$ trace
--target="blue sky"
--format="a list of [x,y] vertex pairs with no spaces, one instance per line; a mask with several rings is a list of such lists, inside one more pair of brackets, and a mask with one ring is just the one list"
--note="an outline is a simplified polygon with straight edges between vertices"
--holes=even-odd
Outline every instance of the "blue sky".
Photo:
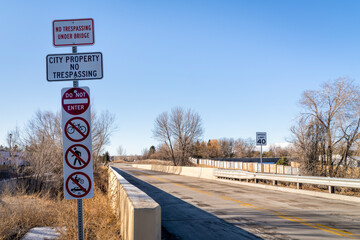
[[6,133],[17,126],[21,128],[32,118],[37,110],[60,111],[60,88],[72,86],[72,82],[46,82],[46,54],[71,53],[71,47],[56,48],[52,46],[52,20],[64,19],[93,18],[95,23],[95,42],[93,46],[79,47],[78,52],[102,52],[104,60],[104,76],[103,80],[81,81],[80,86],[90,86],[93,108],[98,112],[108,110],[116,116],[116,129],[111,138],[111,143],[107,148],[113,155],[120,144],[129,154],[141,154],[142,149],[158,144],[152,137],[153,124],[156,117],[162,112],[177,106],[193,109],[201,115],[205,132],[203,140],[225,137],[255,138],[256,131],[267,131],[269,144],[286,142],[291,136],[290,129],[300,111],[299,101],[302,91],[318,88],[323,82],[340,77],[348,77],[358,82],[360,78],[360,3],[356,1],[306,1],[302,0],[282,1],[199,1],[8,1],[0,0],[0,44],[2,48],[0,55],[1,91],[0,144],[5,145]]

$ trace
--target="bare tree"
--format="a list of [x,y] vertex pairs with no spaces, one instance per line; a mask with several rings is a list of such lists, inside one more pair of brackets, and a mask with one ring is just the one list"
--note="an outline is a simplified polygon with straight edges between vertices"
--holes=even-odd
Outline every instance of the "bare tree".
[[[30,186],[32,191],[42,191],[50,182],[53,186],[51,187],[62,188],[62,173],[63,175],[62,167],[63,163],[62,156],[63,152],[62,145],[62,136],[61,117],[60,113],[55,113],[48,111],[37,111],[32,119],[28,123],[25,129],[21,134],[21,144],[25,152],[26,159],[30,164],[26,171],[32,176],[32,181],[29,186]],[[99,156],[105,145],[109,143],[109,137],[113,130],[114,116],[108,112],[104,112],[98,118],[96,114],[92,115],[93,146],[94,162],[99,159]],[[51,176],[53,181],[46,181],[49,176]]]
[[269,144],[269,148],[268,152],[272,154],[269,155],[269,157],[276,157],[274,158],[283,157],[289,157],[290,155],[289,148],[287,147],[283,147],[272,144],[270,146]]
[[333,81],[329,81],[323,84],[320,90],[314,91],[305,91],[302,96],[300,102],[304,110],[299,121],[298,127],[294,127],[292,131],[295,137],[295,142],[302,152],[306,152],[306,144],[312,141],[316,143],[316,147],[315,155],[313,160],[307,159],[306,162],[315,161],[320,161],[323,168],[321,174],[327,176],[334,176],[338,175],[341,165],[347,167],[351,153],[350,148],[359,138],[360,116],[360,94],[359,87],[347,78],[339,78]]
[[38,111],[33,119],[30,120],[25,130],[23,138],[23,143],[26,154],[27,161],[30,161],[30,174],[33,176],[32,181],[29,185],[32,191],[39,191],[43,190],[47,182],[46,179],[50,174],[55,181],[51,183],[58,184],[54,187],[61,188],[62,170],[62,143],[60,113],[55,114],[46,110],[45,112]]
[[312,119],[306,118],[300,118],[298,125],[291,128],[291,131],[294,136],[295,140],[293,141],[294,151],[293,157],[299,162],[303,173],[307,175],[321,175],[322,169],[324,165],[323,158],[322,158],[320,163],[319,157],[321,156],[324,149],[325,133],[323,129],[316,121],[313,117]]
[[203,132],[201,120],[200,115],[190,109],[185,110],[182,108],[178,107],[172,109],[170,115],[166,112],[162,113],[156,118],[153,131],[153,136],[160,141],[166,145],[169,156],[170,155],[174,165],[185,165],[185,164],[190,156],[192,144],[202,136]]
[[221,154],[223,158],[229,158],[234,157],[235,154],[234,149],[235,142],[233,138],[223,138],[219,139]]
[[121,156],[125,156],[126,155],[126,151],[120,144],[117,149],[117,153],[121,158]]
[[150,158],[156,159],[167,160],[172,161],[172,159],[169,153],[169,149],[166,145],[166,144],[163,143],[156,147],[156,151],[150,156],[150,149],[144,149],[146,150],[144,155],[144,157],[146,153],[146,158],[152,157]]
[[244,139],[240,138],[236,140],[234,144],[235,156],[238,157],[251,157],[252,152],[255,150],[255,140],[251,138]]
[[96,111],[92,111],[92,145],[94,162],[96,163],[100,161],[100,154],[104,151],[104,147],[110,143],[110,137],[113,132],[114,132],[115,128],[114,124],[115,120],[115,116],[108,111],[106,111],[102,112],[99,116],[97,115]]
[[169,116],[167,112],[162,112],[156,119],[154,125],[153,134],[154,138],[158,140],[163,143],[166,147],[166,151],[171,158],[175,166],[177,162],[176,161],[174,149],[174,137],[173,137],[171,129]]
[[20,145],[20,131],[18,127],[17,126],[14,130],[8,131],[6,140],[9,147],[9,154],[11,163],[12,163],[16,168],[19,163],[16,163],[15,160],[15,153],[19,151]]

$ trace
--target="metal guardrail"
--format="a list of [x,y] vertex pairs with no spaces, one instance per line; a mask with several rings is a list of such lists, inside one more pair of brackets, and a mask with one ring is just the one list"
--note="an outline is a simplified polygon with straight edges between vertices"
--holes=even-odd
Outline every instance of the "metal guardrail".
[[329,192],[334,194],[334,187],[343,187],[356,188],[360,188],[360,179],[335,178],[327,177],[298,176],[290,175],[271,174],[261,173],[254,173],[245,171],[237,170],[231,170],[218,169],[214,170],[214,176],[219,178],[242,179],[253,179],[257,180],[260,179],[265,180],[269,180],[275,181],[298,183],[298,188],[301,188],[301,184],[305,184],[322,185],[329,186]]

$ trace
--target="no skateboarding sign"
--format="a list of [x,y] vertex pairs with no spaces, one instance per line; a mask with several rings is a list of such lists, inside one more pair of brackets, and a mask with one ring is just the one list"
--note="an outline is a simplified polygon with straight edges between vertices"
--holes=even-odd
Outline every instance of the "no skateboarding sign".
[[82,198],[86,196],[90,191],[92,186],[90,177],[85,174],[81,172],[75,172],[68,176],[65,183],[66,192],[74,198]]
[[75,199],[92,198],[94,194],[93,183],[92,143],[91,138],[91,126],[90,91],[88,87],[79,87],[75,88],[66,88],[62,89],[62,120],[63,142],[63,156],[64,178],[64,190],[65,199]]

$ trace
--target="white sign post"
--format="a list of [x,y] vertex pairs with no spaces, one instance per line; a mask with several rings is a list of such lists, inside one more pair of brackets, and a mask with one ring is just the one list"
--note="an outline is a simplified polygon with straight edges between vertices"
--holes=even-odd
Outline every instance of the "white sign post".
[[47,81],[63,81],[84,80],[88,80],[103,79],[103,67],[102,52],[94,52],[92,53],[85,53],[63,54],[50,54],[46,56],[47,76]]
[[260,144],[261,149],[260,156],[261,170],[259,171],[263,172],[263,168],[262,155],[262,148],[263,144],[265,147],[267,144],[267,136],[266,132],[256,132],[256,145],[259,146]]

